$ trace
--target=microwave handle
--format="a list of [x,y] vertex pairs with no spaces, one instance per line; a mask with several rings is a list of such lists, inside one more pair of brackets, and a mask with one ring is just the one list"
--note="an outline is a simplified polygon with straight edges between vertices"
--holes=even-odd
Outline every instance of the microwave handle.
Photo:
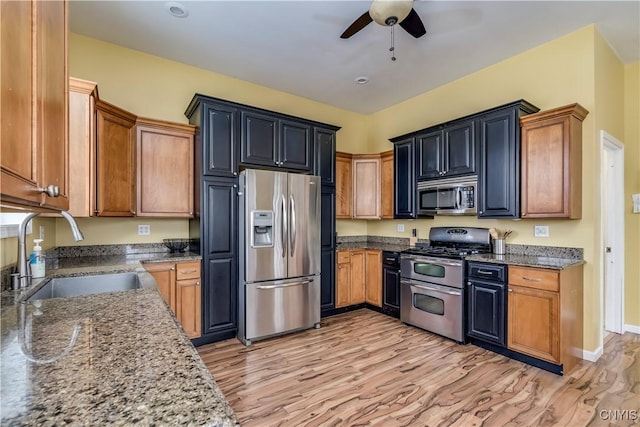
[[457,210],[461,209],[462,197],[462,191],[459,187],[456,192],[456,205],[455,209]]

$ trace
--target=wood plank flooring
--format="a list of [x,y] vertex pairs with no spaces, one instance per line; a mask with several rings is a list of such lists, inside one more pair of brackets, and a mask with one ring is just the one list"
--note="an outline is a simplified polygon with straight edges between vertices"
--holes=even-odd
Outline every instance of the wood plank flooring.
[[321,328],[257,342],[246,348],[235,339],[199,347],[199,353],[233,408],[243,426],[479,426],[530,425],[541,426],[623,426],[640,424],[640,335],[607,335],[604,354],[597,363],[582,361],[568,374],[562,377],[471,345],[462,345],[404,324],[396,319],[365,309],[323,319]]

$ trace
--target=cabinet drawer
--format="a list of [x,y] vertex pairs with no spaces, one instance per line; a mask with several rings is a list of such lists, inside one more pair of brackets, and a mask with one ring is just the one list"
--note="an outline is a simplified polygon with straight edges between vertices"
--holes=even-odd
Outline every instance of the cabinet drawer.
[[200,278],[200,261],[192,262],[178,263],[176,266],[176,280],[195,279]]
[[485,263],[469,262],[468,265],[468,278],[475,278],[493,281],[498,282],[505,282],[507,274],[507,266],[505,265]]
[[509,283],[515,285],[531,288],[550,291],[559,291],[559,272],[555,270],[510,266],[509,269]]
[[350,263],[350,252],[348,251],[337,251],[336,255],[337,263],[337,264],[341,264]]

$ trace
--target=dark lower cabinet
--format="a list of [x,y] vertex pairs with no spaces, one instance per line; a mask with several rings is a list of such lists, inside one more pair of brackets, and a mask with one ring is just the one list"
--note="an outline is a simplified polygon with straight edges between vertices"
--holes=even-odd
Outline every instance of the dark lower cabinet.
[[382,251],[382,279],[383,295],[382,308],[385,313],[397,318],[400,316],[400,269],[399,258],[400,254],[396,252]]
[[506,339],[507,301],[506,297],[507,283],[507,266],[474,262],[468,262],[467,299],[467,336],[506,348]]
[[336,244],[335,235],[335,187],[323,186],[321,193],[321,295],[321,317],[330,314],[335,307],[335,248]]
[[330,248],[321,250],[321,310],[321,317],[331,312],[335,307],[335,249]]
[[238,212],[237,179],[219,178],[208,178],[202,181],[201,217],[199,222],[202,260],[203,264],[202,277],[202,337],[193,343],[197,344],[216,341],[233,337],[237,332],[238,288]]

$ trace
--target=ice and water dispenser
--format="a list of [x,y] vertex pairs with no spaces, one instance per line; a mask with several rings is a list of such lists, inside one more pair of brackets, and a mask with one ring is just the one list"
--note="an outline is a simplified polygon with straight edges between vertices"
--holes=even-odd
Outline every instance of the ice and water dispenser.
[[252,211],[252,222],[251,245],[253,248],[266,247],[273,247],[273,233],[274,215],[273,211],[259,211]]

